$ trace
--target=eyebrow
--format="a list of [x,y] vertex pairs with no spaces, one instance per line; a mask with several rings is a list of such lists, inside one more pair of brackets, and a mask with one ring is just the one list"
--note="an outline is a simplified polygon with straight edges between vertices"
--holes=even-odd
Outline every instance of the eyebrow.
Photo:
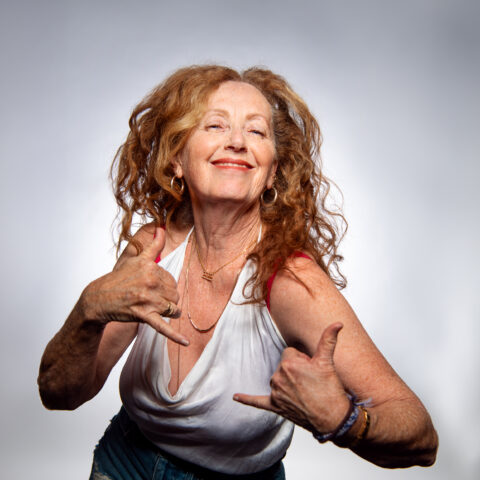
[[[268,119],[263,114],[259,113],[253,113],[246,116],[247,120],[250,120],[256,118],[261,118],[265,120],[268,124],[270,123]],[[221,114],[225,116],[229,116],[229,112],[223,109],[210,109],[205,112],[205,114],[215,113],[213,114]]]

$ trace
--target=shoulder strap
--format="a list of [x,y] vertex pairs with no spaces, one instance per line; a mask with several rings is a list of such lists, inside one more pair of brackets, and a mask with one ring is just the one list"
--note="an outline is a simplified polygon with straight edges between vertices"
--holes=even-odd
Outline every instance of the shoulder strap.
[[[161,259],[161,254],[159,254],[155,260],[156,263],[159,263]],[[165,226],[163,224],[161,227],[162,229],[166,230]],[[156,238],[156,232],[155,230],[153,237],[154,238]]]

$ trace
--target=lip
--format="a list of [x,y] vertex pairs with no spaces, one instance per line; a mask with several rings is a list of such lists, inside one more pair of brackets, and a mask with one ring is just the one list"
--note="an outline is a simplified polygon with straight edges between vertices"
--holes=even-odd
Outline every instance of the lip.
[[244,160],[231,158],[222,158],[211,161],[211,164],[217,168],[228,169],[243,170],[243,171],[252,169],[254,167]]

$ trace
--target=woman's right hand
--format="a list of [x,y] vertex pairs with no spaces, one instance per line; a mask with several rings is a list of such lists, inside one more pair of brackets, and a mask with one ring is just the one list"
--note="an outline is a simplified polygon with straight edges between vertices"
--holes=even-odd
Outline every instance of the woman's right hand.
[[104,325],[112,321],[121,322],[144,322],[173,341],[185,345],[189,344],[188,340],[169,325],[161,316],[178,316],[180,312],[177,305],[179,298],[176,281],[170,273],[158,266],[155,260],[162,251],[165,245],[165,230],[157,228],[152,242],[138,255],[120,259],[113,271],[99,278],[88,285],[82,294],[80,303],[85,320],[93,322],[99,322]]

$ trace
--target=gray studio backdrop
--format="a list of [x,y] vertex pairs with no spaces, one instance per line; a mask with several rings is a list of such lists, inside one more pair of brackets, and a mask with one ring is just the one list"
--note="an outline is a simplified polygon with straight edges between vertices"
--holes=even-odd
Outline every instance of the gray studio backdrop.
[[2,254],[1,414],[0,447],[2,479],[87,479],[93,447],[120,404],[117,388],[119,365],[97,398],[73,412],[50,412],[42,408],[36,389],[36,376],[42,349],[66,317],[87,282],[108,271],[114,262],[111,224],[116,211],[107,178],[110,161],[127,132],[127,120],[133,106],[167,74],[182,65],[215,61],[242,68],[256,64],[265,65],[286,77],[318,116],[324,135],[323,159],[326,173],[340,185],[350,226],[342,251],[346,259],[342,267],[350,282],[345,294],[379,348],[427,406],[439,431],[441,444],[437,463],[433,468],[386,471],[365,462],[349,451],[315,443],[309,434],[298,428],[286,459],[287,478],[424,479],[473,479],[480,468],[478,406],[480,402],[478,261],[479,93],[479,2],[418,0],[345,2],[211,1],[21,1],[1,3],[1,170]]

